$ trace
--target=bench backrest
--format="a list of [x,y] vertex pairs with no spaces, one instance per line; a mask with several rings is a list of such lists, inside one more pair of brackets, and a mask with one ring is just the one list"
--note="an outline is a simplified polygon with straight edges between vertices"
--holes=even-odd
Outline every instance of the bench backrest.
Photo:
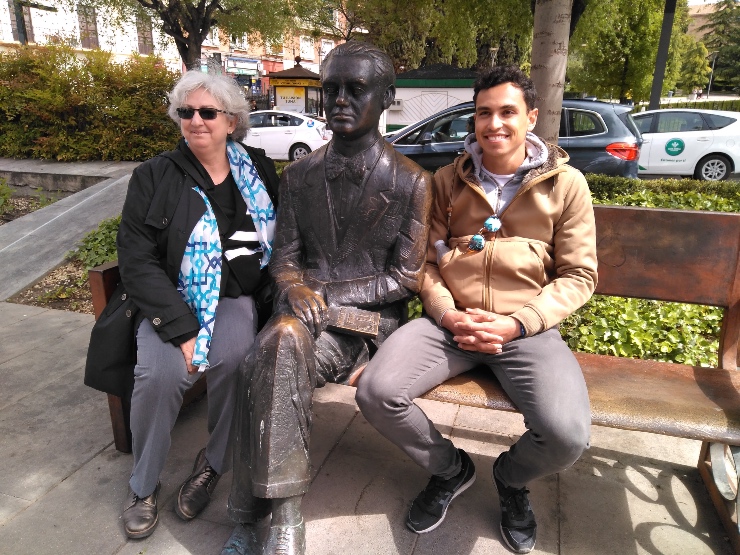
[[594,209],[596,218],[598,267],[599,280],[596,292],[600,294],[717,306],[725,309],[719,348],[719,366],[726,369],[737,369],[738,340],[740,333],[740,214],[595,205]]
[[[595,205],[599,281],[596,292],[605,295],[640,298],[717,306],[725,309],[719,347],[719,367],[726,369],[737,369],[737,358],[740,341],[740,214]],[[90,280],[96,317],[101,313],[120,279],[115,261],[90,270]]]

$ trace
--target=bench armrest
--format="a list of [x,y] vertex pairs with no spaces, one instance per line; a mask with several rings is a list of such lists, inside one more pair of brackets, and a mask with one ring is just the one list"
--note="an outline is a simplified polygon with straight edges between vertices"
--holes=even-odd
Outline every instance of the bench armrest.
[[88,280],[92,296],[93,308],[96,320],[106,306],[118,284],[120,281],[120,274],[117,260],[94,267],[88,271]]

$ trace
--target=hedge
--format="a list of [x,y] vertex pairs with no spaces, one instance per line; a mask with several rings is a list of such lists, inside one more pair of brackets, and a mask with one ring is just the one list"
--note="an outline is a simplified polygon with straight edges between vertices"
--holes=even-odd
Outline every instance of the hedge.
[[664,102],[660,104],[660,109],[681,108],[715,110],[728,111],[740,111],[740,99],[726,100],[711,100],[711,98],[707,100],[671,102]]
[[[695,305],[595,295],[586,305],[561,323],[560,332],[572,350],[706,366],[716,366],[718,343],[722,314],[719,308]],[[729,212],[740,212],[740,183],[732,181],[711,182],[682,179],[639,180],[588,174],[587,179],[595,203],[615,205]]]
[[143,161],[175,146],[180,132],[167,115],[167,92],[173,88],[178,76],[165,68],[161,60],[155,57],[134,56],[123,64],[113,63],[111,53],[96,50],[80,55],[69,46],[55,45],[42,47],[16,47],[6,52],[0,52],[0,156],[52,159],[68,161],[89,160],[133,160]]

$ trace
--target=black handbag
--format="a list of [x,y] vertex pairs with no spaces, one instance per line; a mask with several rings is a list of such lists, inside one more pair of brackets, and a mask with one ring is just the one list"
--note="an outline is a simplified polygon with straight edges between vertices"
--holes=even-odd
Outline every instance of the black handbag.
[[138,316],[139,310],[125,290],[122,283],[119,283],[111,298],[92,329],[86,362],[84,384],[100,391],[122,397],[126,396],[132,391],[134,382],[134,368],[137,356],[136,339],[136,326],[142,320]]

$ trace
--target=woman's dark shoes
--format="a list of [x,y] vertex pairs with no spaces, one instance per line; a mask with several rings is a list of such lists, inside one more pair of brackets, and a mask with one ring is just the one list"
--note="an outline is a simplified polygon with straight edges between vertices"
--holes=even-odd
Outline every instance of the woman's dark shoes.
[[263,555],[304,555],[305,551],[305,525],[303,519],[298,525],[270,525],[269,534],[264,546]]
[[208,463],[205,456],[205,448],[199,452],[194,464],[193,471],[189,478],[182,485],[178,494],[175,510],[178,516],[184,520],[189,521],[195,517],[207,506],[211,499],[212,494],[218,482],[220,477],[216,472]]
[[140,497],[131,490],[124,504],[124,508],[122,516],[125,532],[129,538],[138,539],[145,538],[152,534],[158,523],[157,497],[162,484],[158,483],[153,493],[146,497]]

